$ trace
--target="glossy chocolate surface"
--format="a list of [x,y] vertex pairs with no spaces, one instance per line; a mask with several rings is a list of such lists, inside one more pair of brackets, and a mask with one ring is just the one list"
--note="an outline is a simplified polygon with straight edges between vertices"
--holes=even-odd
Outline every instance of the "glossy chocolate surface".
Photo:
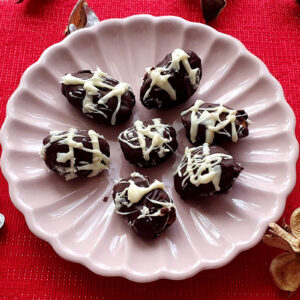
[[[239,164],[231,157],[231,159],[222,159],[219,165],[221,169],[220,179],[219,184],[220,189],[221,190],[217,191],[212,181],[205,184],[201,184],[197,186],[192,183],[189,179],[185,180],[186,176],[184,175],[187,170],[187,167],[191,167],[191,165],[184,165],[180,168],[179,166],[178,169],[180,170],[181,176],[177,171],[174,177],[174,185],[175,189],[180,195],[182,199],[197,200],[203,197],[208,197],[216,193],[221,193],[226,191],[230,189],[238,176],[243,169],[243,167]],[[229,155],[228,151],[218,146],[209,146],[210,154],[214,154],[219,153]],[[192,158],[196,154],[204,156],[202,147],[197,147],[191,154]],[[199,163],[193,170],[194,175],[201,166]],[[206,174],[210,172],[207,168],[202,174]],[[182,162],[186,162],[186,158],[184,156]]]
[[[127,192],[125,194],[121,199],[119,207],[117,205],[116,209],[117,213],[121,214],[130,228],[139,236],[145,238],[156,238],[176,220],[176,214],[175,207],[167,207],[170,203],[174,203],[163,189],[154,189],[142,197],[140,201],[130,206]],[[138,187],[149,187],[150,183],[148,178],[143,176],[141,177],[134,177],[130,176],[121,180],[114,186],[113,193],[114,202],[116,203],[116,195],[123,192],[127,188],[129,187],[129,181],[132,180]],[[151,215],[159,213],[159,215],[150,217],[146,216],[142,218],[144,206],[146,207]],[[152,198],[156,203],[151,202]]]
[[[145,140],[145,150],[152,149],[149,154],[149,158],[147,160],[143,154],[143,149],[138,139],[138,132],[137,127],[133,126],[129,128],[120,134],[119,139],[120,145],[124,155],[126,159],[131,163],[139,167],[152,167],[157,165],[163,162],[175,152],[178,146],[176,138],[176,131],[172,126],[163,124],[157,128],[152,128],[151,131],[156,133],[160,132],[160,136],[166,139],[168,142],[161,144],[159,148],[157,145],[151,148],[152,143],[155,143],[152,138],[146,135],[142,135]],[[149,122],[143,122],[144,126],[151,125],[153,126],[153,121]],[[161,150],[165,151],[161,155]]]
[[[197,129],[196,140],[194,143],[191,140],[190,129],[191,131],[191,112],[189,112],[181,116],[181,120],[183,125],[185,129],[186,135],[190,142],[195,146],[201,145],[206,142],[206,132],[207,128],[204,124],[199,124]],[[248,122],[247,123],[248,117],[247,113],[243,110],[237,110],[236,117],[234,124],[238,139],[244,138],[249,135]],[[213,142],[212,144],[218,145],[227,142],[232,142],[232,124],[228,123],[225,128],[215,132]],[[205,103],[199,108],[212,108],[219,107],[219,104],[209,103]],[[228,115],[228,113],[221,113],[220,116],[220,121],[224,121]],[[199,110],[198,118],[200,117],[204,110]],[[224,105],[225,108],[232,110],[232,108]],[[221,122],[217,121],[216,126]],[[224,134],[225,131],[228,134]]]
[[[66,162],[58,162],[58,154],[66,154],[70,152],[70,148],[68,144],[62,142],[63,138],[61,138],[51,142],[51,137],[54,135],[49,135],[43,139],[43,144],[44,146],[42,150],[41,156],[48,168],[62,176],[63,176],[67,179],[72,172],[77,177],[87,177],[92,174],[93,169],[86,169],[88,170],[80,169],[84,166],[93,164],[93,145],[90,137],[87,130],[77,130],[76,134],[72,140],[77,143],[82,143],[84,149],[74,147],[71,151],[73,151],[72,158],[74,158],[74,167],[71,171],[71,160],[67,160]],[[110,150],[109,145],[103,137],[98,138],[99,148],[103,155],[109,158],[110,154]],[[101,163],[108,168],[109,162],[102,160]],[[60,135],[68,134],[68,131],[61,131]],[[85,149],[90,150],[90,151],[83,150]]]
[[[112,118],[115,111],[118,110],[116,116],[116,120],[115,124],[119,124],[124,122],[128,120],[132,114],[132,110],[135,104],[135,96],[131,90],[126,91],[121,97],[120,107],[118,109],[118,99],[116,96],[112,97],[108,100],[106,104],[99,104],[98,101],[103,97],[107,95],[111,90],[105,88],[97,87],[99,91],[98,91],[97,95],[93,95],[93,102],[96,106],[95,105],[96,110],[100,111],[102,113],[96,112],[88,112],[82,113],[86,116],[92,119],[96,122],[105,124],[112,125]],[[83,110],[83,102],[86,95],[86,90],[84,89],[82,84],[76,85],[67,85],[62,82],[62,91],[63,95],[67,98],[68,102],[82,112]],[[83,70],[78,72],[70,74],[76,77],[83,79],[88,79],[92,77],[93,73],[89,70]],[[108,86],[114,87],[120,82],[112,77],[107,77],[103,83],[110,85]]]
[[[149,109],[158,108],[170,108],[178,105],[186,101],[194,94],[197,89],[199,85],[202,74],[201,60],[195,52],[190,50],[185,51],[189,56],[188,61],[192,69],[199,68],[196,78],[196,84],[192,85],[188,74],[181,61],[179,71],[171,69],[165,72],[164,71],[164,75],[170,75],[168,81],[176,93],[176,100],[171,99],[169,94],[164,90],[158,86],[154,86],[151,90],[149,96],[144,99],[144,97],[148,89],[150,88],[152,80],[147,72],[144,77],[143,83],[140,90],[140,99],[142,103],[145,107]],[[172,53],[168,53],[165,58],[154,67],[150,68],[153,69],[170,65],[172,60]]]

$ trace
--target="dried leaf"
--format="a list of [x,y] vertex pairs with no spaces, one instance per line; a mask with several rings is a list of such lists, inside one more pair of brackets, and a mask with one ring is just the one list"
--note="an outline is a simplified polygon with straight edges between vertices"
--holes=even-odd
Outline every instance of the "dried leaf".
[[92,26],[99,22],[98,18],[92,9],[90,8],[85,0],[79,0],[75,6],[71,14],[69,19],[67,29],[66,27],[65,34],[67,35],[79,29],[80,29]]
[[0,213],[0,230],[2,228],[5,222],[5,218],[4,215]]
[[226,5],[227,4],[225,0],[201,0],[202,10],[203,16],[206,22],[207,23],[211,21],[217,17],[221,11]]
[[278,287],[282,290],[293,292],[297,290],[300,285],[300,258],[298,255],[294,255],[286,252],[276,257],[272,262],[270,268],[271,275],[274,282]]
[[300,247],[300,207],[299,207],[292,213],[290,221],[290,225],[293,235],[297,237],[299,239],[298,244],[299,249]]

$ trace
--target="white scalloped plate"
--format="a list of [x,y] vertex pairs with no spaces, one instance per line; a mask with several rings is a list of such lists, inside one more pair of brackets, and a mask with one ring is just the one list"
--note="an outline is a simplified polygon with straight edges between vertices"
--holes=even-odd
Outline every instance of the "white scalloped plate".
[[[247,50],[239,41],[202,24],[188,22],[176,17],[155,17],[141,15],[123,19],[115,19],[104,21],[91,28],[78,31],[45,51],[39,60],[25,72],[19,86],[7,104],[7,117],[1,131],[1,140],[3,151],[1,162],[3,172],[8,182],[11,199],[17,208],[25,215],[27,223],[32,232],[50,243],[58,254],[69,260],[81,263],[97,274],[112,276],[123,276],[131,280],[142,282],[152,281],[160,278],[181,279],[191,276],[204,269],[217,268],[231,261],[238,253],[255,245],[259,242],[270,221],[277,221],[283,212],[286,200],[295,183],[295,165],[298,154],[298,144],[294,136],[295,116],[285,100],[281,86],[270,74],[264,64]],[[95,124],[81,116],[62,96],[59,83],[61,75],[81,69],[94,69],[97,65],[113,76],[132,85],[138,100],[140,83],[146,67],[154,65],[167,53],[178,47],[196,51],[203,60],[203,76],[199,89],[189,102],[178,108],[163,112],[148,111],[137,101],[133,117],[127,124],[111,128]],[[123,158],[116,138],[119,132],[138,118],[148,119],[156,116],[174,125],[178,133],[179,149],[172,159],[156,168],[142,172],[164,181],[177,206],[178,220],[158,239],[151,241],[143,241],[133,234],[121,218],[113,212],[114,208],[111,196],[106,203],[103,198],[110,195],[113,180],[126,175],[134,169]],[[179,198],[172,186],[172,175],[188,143],[178,113],[198,98],[211,102],[223,103],[235,108],[245,108],[253,122],[248,137],[231,146],[229,150],[245,168],[230,192],[210,198],[200,203],[186,203]],[[104,134],[111,146],[112,160],[110,171],[89,180],[67,182],[47,169],[39,157],[42,138],[52,129],[62,130],[70,127],[91,128]]]

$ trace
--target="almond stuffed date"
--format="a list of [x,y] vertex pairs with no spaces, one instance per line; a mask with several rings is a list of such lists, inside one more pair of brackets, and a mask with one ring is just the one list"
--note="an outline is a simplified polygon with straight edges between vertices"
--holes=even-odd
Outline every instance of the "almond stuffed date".
[[41,158],[44,160],[48,168],[62,176],[68,181],[77,177],[92,177],[97,175],[104,170],[108,169],[110,161],[109,159],[110,153],[109,146],[102,135],[99,134],[92,130],[80,130],[72,128],[67,131],[51,131],[49,136],[45,137],[43,141],[43,146],[40,153]]
[[125,220],[130,228],[139,236],[145,238],[156,238],[172,224],[176,219],[176,211],[175,206],[172,200],[164,190],[164,184],[157,180],[151,183],[147,177],[135,172],[128,177],[121,180],[115,184],[113,191],[113,197],[116,208],[116,213],[121,215]]
[[176,190],[180,195],[182,199],[192,199],[196,200],[202,197],[208,197],[216,193],[224,192],[230,189],[240,173],[243,169],[241,165],[234,161],[233,157],[224,149],[218,146],[210,146],[206,143],[202,146],[191,148],[186,148],[185,153],[178,167],[174,177],[174,185]]
[[172,126],[164,124],[158,118],[153,120],[150,122],[143,122],[139,120],[135,122],[133,127],[128,128],[119,135],[119,141],[125,157],[129,162],[139,167],[152,167],[161,163],[174,153],[176,151],[178,144],[176,138],[176,131]]
[[201,60],[196,53],[190,50],[185,51],[181,49],[176,49],[171,53],[170,53],[159,63],[155,67],[147,68],[147,72],[144,77],[144,81],[140,90],[140,99],[143,105],[148,109],[157,108],[170,108],[180,104],[188,100],[196,91],[199,85],[202,74]]
[[95,72],[85,70],[70,74],[70,73],[62,77],[62,93],[67,98],[68,102],[82,112],[86,116],[92,119],[96,122],[111,125],[119,124],[128,120],[132,113],[133,106],[135,105],[135,98],[131,88],[127,83],[120,82],[97,68]]
[[181,121],[186,131],[186,135],[193,145],[202,145],[203,143],[214,144],[221,144],[225,142],[236,142],[241,138],[248,136],[249,132],[248,126],[251,122],[248,120],[248,116],[244,110],[235,110],[229,107],[212,103],[206,103],[201,100],[197,100],[194,105],[193,105],[181,113]]

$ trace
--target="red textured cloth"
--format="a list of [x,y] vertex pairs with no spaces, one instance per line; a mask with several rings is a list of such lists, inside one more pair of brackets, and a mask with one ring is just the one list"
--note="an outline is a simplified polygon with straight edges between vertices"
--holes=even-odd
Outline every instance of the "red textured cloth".
[[[122,278],[107,278],[95,275],[83,266],[63,260],[53,250],[50,245],[36,237],[30,232],[21,213],[16,210],[9,199],[7,182],[0,173],[0,210],[6,217],[6,226],[0,232],[0,299],[141,299],[184,299],[254,299],[258,298],[271,299],[286,299],[287,295],[279,291],[271,281],[268,270],[271,260],[279,251],[261,244],[241,254],[228,265],[217,270],[205,271],[189,279],[182,281],[161,280],[153,283],[141,284],[130,282]],[[221,32],[232,35],[242,41],[249,50],[265,62],[270,71],[282,84],[287,100],[294,110],[298,121],[300,117],[299,99],[300,91],[300,8],[294,0],[228,0],[228,5],[211,25]],[[34,62],[47,47],[63,39],[63,33],[67,20],[76,0],[26,0],[21,4],[15,4],[13,0],[0,0],[1,51],[0,58],[0,125],[4,121],[6,103],[9,97],[16,88],[24,70]],[[163,1],[151,0],[89,0],[89,3],[100,19],[121,18],[135,14],[146,13],[154,15],[176,15],[191,21],[203,22],[200,6],[200,0],[167,0]],[[288,219],[292,211],[300,205],[300,186],[298,180],[294,192],[289,196],[284,216]],[[299,137],[300,130],[298,124],[295,132]],[[292,297],[300,299],[300,291]]]

